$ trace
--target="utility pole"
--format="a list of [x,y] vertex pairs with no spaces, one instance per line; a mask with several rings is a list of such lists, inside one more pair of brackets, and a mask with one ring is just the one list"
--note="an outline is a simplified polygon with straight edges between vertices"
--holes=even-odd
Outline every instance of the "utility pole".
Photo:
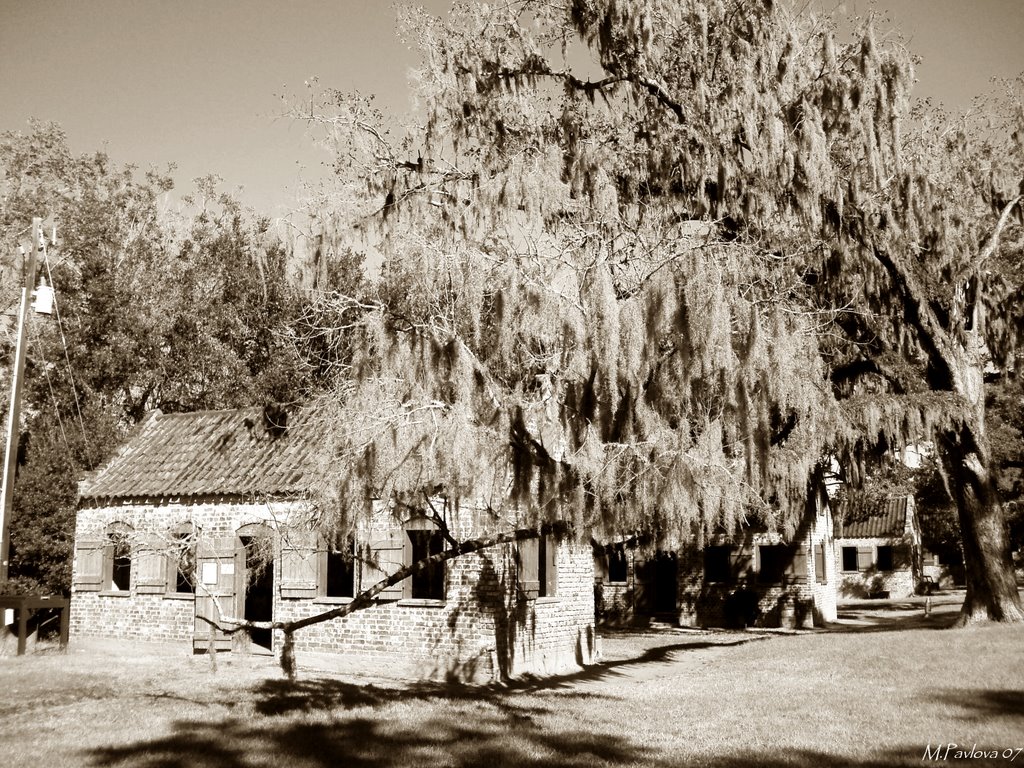
[[34,288],[37,256],[43,250],[42,219],[37,217],[32,220],[32,248],[26,259],[24,278],[18,322],[18,330],[10,400],[2,492],[2,504],[0,508],[0,588],[8,581],[10,540],[9,527],[13,506],[13,491],[20,434],[20,404],[27,344],[27,324],[30,312],[30,300]]

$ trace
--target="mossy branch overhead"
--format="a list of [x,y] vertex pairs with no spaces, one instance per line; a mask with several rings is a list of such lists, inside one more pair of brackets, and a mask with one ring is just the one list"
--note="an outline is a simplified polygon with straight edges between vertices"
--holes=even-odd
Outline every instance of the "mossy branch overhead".
[[337,472],[355,471],[349,491],[402,496],[427,485],[479,500],[520,522],[570,518],[580,535],[641,530],[677,538],[755,517],[786,530],[818,462],[828,453],[851,461],[866,443],[924,440],[940,435],[969,453],[966,466],[984,466],[985,440],[977,387],[987,354],[999,365],[1014,357],[1020,320],[1006,300],[1021,289],[1007,265],[1019,248],[1020,114],[1006,109],[986,131],[911,104],[912,57],[897,38],[880,42],[870,22],[843,41],[831,22],[775,2],[633,0],[525,1],[459,5],[445,20],[406,10],[403,29],[423,55],[415,80],[422,118],[397,140],[367,121],[363,103],[333,94],[315,119],[332,127],[343,193],[358,231],[375,238],[385,259],[373,309],[364,315],[351,376],[338,403]]

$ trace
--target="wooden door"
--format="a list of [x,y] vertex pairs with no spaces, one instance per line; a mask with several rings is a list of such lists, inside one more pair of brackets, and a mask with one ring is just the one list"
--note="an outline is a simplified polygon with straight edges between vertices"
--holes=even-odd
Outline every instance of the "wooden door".
[[195,617],[193,640],[194,651],[201,652],[211,650],[230,650],[232,646],[232,637],[202,619],[217,621],[227,616],[239,617],[237,581],[239,575],[238,558],[240,543],[234,536],[205,540],[201,538],[197,544],[196,570]]
[[654,565],[653,606],[655,614],[674,614],[676,610],[678,594],[678,569],[676,553],[657,551]]
[[658,550],[644,561],[636,563],[634,582],[635,580],[636,609],[639,614],[650,615],[675,613],[678,588],[678,570],[675,553]]

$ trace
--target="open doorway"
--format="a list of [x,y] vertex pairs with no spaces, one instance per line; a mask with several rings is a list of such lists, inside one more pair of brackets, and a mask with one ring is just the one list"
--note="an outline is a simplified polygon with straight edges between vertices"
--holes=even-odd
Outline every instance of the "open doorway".
[[643,562],[638,563],[636,569],[637,591],[637,612],[650,616],[663,616],[667,618],[675,614],[677,603],[678,581],[678,567],[676,553],[659,550]]
[[[273,536],[261,526],[248,526],[238,533],[244,555],[244,619],[251,621],[271,621],[273,617]],[[253,629],[248,631],[252,643],[267,649],[272,649],[272,629]]]

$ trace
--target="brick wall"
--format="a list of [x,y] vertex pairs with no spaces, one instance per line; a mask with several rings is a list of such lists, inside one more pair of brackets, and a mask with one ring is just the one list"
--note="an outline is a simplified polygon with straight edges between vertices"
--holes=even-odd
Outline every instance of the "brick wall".
[[607,555],[603,553],[595,553],[594,558],[595,584],[595,599],[597,611],[597,617],[601,624],[608,626],[625,626],[635,623],[637,594],[636,589],[636,565],[638,554],[636,546],[623,547],[626,561],[626,581],[614,582],[610,580]]
[[[526,600],[519,589],[513,545],[502,546],[456,559],[446,564],[444,601],[392,599],[337,620],[311,626],[296,634],[296,650],[342,653],[351,658],[365,659],[370,665],[390,663],[398,657],[418,675],[480,680],[514,676],[526,673],[550,674],[575,669],[594,660],[593,563],[589,547],[563,540],[556,549],[557,588],[554,596]],[[345,600],[283,599],[278,591],[274,614],[281,619],[300,619],[329,609]],[[376,509],[366,535],[370,540],[393,529],[393,523],[384,508]],[[449,523],[456,536],[473,536],[473,510],[465,510]]]
[[[837,572],[833,542],[833,519],[827,498],[822,490],[807,508],[794,536],[787,541],[780,534],[750,533],[738,538],[723,536],[712,537],[708,544],[729,545],[735,547],[737,569],[733,569],[732,579],[716,582],[706,578],[702,551],[694,549],[680,559],[680,621],[691,625],[710,626],[810,627],[834,621],[837,617],[836,596]],[[775,547],[781,545],[789,546],[791,555],[786,572],[777,583],[763,583],[758,572],[758,547]],[[823,566],[823,574],[818,573],[819,565]]]
[[[315,625],[296,632],[296,651],[339,653],[365,662],[367,668],[398,666],[416,675],[481,680],[531,673],[548,674],[575,669],[594,660],[594,624],[593,561],[590,546],[563,540],[554,550],[558,584],[552,597],[528,598],[519,590],[514,547],[509,544],[447,562],[444,601],[390,599],[346,617]],[[197,599],[188,595],[139,593],[139,563],[134,558],[129,591],[97,591],[72,587],[71,636],[115,636],[159,640],[192,641]],[[79,509],[75,541],[100,540],[111,523],[125,523],[135,530],[140,548],[153,532],[166,532],[192,522],[205,540],[232,537],[240,527],[259,522],[280,529],[297,507],[294,503],[258,504],[207,502],[137,504]],[[282,564],[279,549],[274,560],[273,616],[277,620],[297,619],[320,613],[346,601],[342,598],[282,597]],[[361,536],[367,541],[395,529],[387,509],[378,506]],[[451,524],[456,535],[472,536],[473,514],[471,510]],[[73,582],[80,580],[83,557],[76,547]],[[236,597],[233,608],[240,613],[244,602]]]
[[103,538],[108,527],[119,522],[135,530],[129,540],[133,550],[130,591],[84,590],[78,583],[82,567],[83,551],[77,545],[74,553],[70,621],[71,636],[111,636],[151,640],[192,641],[195,621],[195,599],[193,595],[172,592],[142,594],[139,590],[138,550],[147,542],[170,544],[170,532],[180,526],[194,524],[207,537],[232,535],[241,526],[254,523],[271,523],[288,515],[295,505],[288,502],[254,503],[205,501],[170,503],[155,502],[81,508],[76,515],[76,543]]
[[[628,575],[626,584],[608,584],[603,555],[596,556],[597,589],[599,613],[603,624],[642,623],[652,610],[652,595],[667,588],[676,590],[675,621],[681,626],[809,626],[835,621],[837,617],[836,596],[837,572],[833,539],[833,520],[827,499],[822,491],[808,508],[794,538],[786,543],[779,534],[749,533],[737,538],[721,535],[710,537],[708,545],[733,547],[737,557],[730,570],[730,576],[720,581],[705,578],[704,550],[696,545],[678,547],[674,553],[675,583],[670,585],[646,583],[643,575],[661,577],[656,568],[644,568],[645,556],[638,550],[629,550]],[[803,561],[799,573],[787,574],[775,584],[761,583],[756,572],[757,547],[785,544],[791,547],[794,561]],[[819,580],[818,565],[823,567],[823,578]],[[647,560],[654,562],[658,556],[648,554]]]
[[[835,540],[835,555],[839,573],[838,593],[842,598],[865,598],[873,596],[886,596],[894,598],[908,597],[915,594],[916,580],[914,574],[913,559],[915,552],[912,536],[908,533],[900,537],[880,538],[839,538]],[[857,569],[843,569],[843,549],[848,547],[863,552],[861,563]],[[881,545],[893,548],[893,570],[880,570],[878,566],[878,549]],[[869,563],[864,563],[864,558],[869,558]]]
[[[819,625],[837,620],[837,596],[838,570],[835,558],[834,535],[834,520],[827,497],[822,492],[817,501],[818,515],[810,532],[808,543],[812,549],[808,567],[808,582],[813,600],[815,623]],[[816,571],[820,560],[812,555],[819,547],[822,553],[821,561],[824,571],[820,576]]]

